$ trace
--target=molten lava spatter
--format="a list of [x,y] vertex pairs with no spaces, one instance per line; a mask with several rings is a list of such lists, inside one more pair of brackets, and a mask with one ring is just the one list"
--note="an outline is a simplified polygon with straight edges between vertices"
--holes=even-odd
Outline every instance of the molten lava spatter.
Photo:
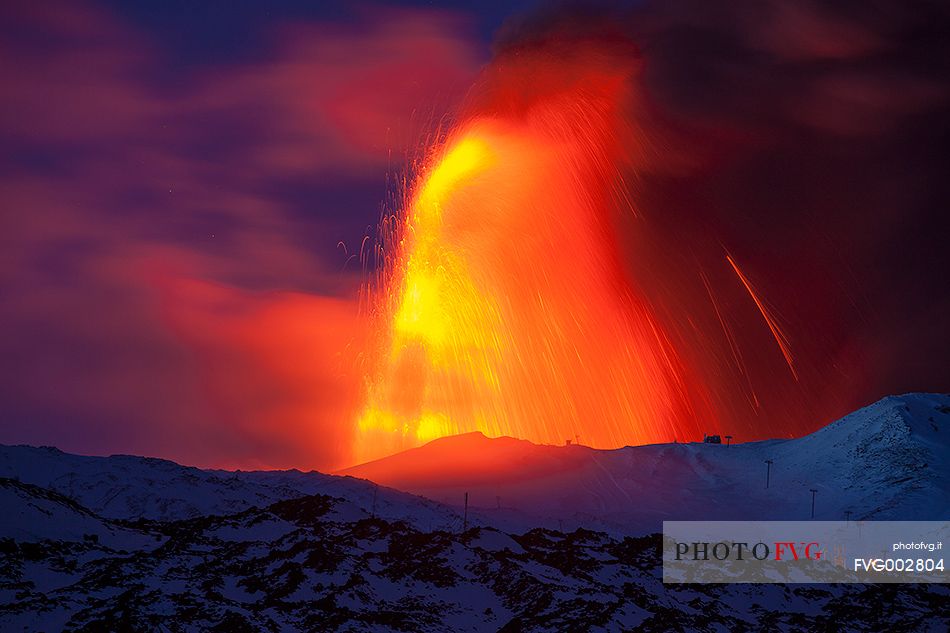
[[[618,105],[630,77],[597,60],[546,59],[541,67],[529,56],[518,56],[490,78],[488,95],[446,140],[412,190],[382,284],[374,293],[374,310],[379,321],[379,340],[366,356],[366,402],[358,421],[354,457],[358,462],[380,457],[442,436],[477,430],[491,436],[507,435],[542,443],[580,442],[597,447],[663,441],[698,433],[697,417],[711,418],[702,393],[650,308],[625,277],[614,242],[610,213],[621,197],[617,165],[626,149],[618,137],[624,121]],[[518,90],[510,90],[512,80],[523,82]]]

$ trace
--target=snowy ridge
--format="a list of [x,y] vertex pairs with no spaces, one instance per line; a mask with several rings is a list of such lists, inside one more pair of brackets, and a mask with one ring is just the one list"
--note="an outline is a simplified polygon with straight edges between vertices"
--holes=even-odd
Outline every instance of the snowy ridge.
[[0,517],[0,536],[23,542],[35,542],[45,540],[57,540],[76,541],[91,540],[113,549],[142,549],[152,544],[153,538],[98,516],[72,500],[54,491],[9,479],[1,478],[0,483],[0,507],[3,511]]
[[410,521],[423,529],[449,528],[461,523],[463,519],[454,510],[434,502],[354,478],[299,471],[240,471],[204,470],[179,465],[168,460],[121,455],[106,457],[91,457],[68,454],[52,447],[0,446],[0,476],[49,489],[77,502],[96,514],[108,519],[134,519],[175,520],[214,514],[230,514],[280,501],[318,493],[347,500],[340,510],[352,517],[375,515],[386,519]]
[[[659,532],[663,520],[809,520],[812,488],[817,489],[815,519],[937,520],[950,518],[950,395],[912,394],[885,398],[802,438],[723,445],[695,443],[640,446],[604,451],[581,446],[540,446],[510,438],[489,439],[477,433],[436,440],[420,448],[342,471],[447,503],[458,504],[465,492],[486,521],[502,529],[517,530],[526,524],[569,529],[581,527],[631,535]],[[479,462],[508,464],[491,475],[445,457],[462,453]],[[766,460],[771,460],[768,489]]]
[[[416,449],[343,471],[343,477],[314,472],[284,471],[235,472],[184,467],[167,460],[129,456],[87,457],[67,454],[50,447],[0,446],[0,476],[47,488],[76,501],[104,518],[173,520],[213,514],[228,514],[310,494],[322,494],[346,500],[350,518],[373,515],[390,520],[407,520],[421,530],[461,528],[462,498],[469,492],[469,523],[520,532],[540,525],[552,529],[595,529],[619,535],[640,535],[659,531],[663,519],[710,519],[757,520],[810,518],[810,488],[817,488],[815,519],[938,519],[950,518],[950,395],[911,394],[883,399],[802,438],[727,445],[669,444],[597,450],[581,446],[542,446],[511,438],[490,439],[478,433],[443,438]],[[765,489],[766,460],[772,460],[769,487]]]

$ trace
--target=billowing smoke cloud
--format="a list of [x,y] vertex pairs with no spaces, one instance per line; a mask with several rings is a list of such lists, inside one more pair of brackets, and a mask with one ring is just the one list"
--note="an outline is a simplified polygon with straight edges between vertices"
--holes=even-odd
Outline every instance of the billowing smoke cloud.
[[[649,2],[621,11],[566,8],[511,23],[499,42],[501,52],[552,37],[599,37],[607,41],[634,42],[640,49],[634,120],[643,143],[630,170],[631,194],[638,214],[617,217],[631,278],[651,296],[682,345],[715,381],[722,430],[749,438],[800,433],[886,394],[915,390],[946,390],[949,386],[941,363],[950,353],[950,333],[943,323],[950,304],[943,277],[950,261],[946,246],[949,155],[946,150],[950,96],[950,9],[938,2],[711,2],[679,0]],[[725,255],[738,263],[787,337],[797,377],[790,372],[773,335]]]
[[647,212],[672,235],[713,232],[754,278],[785,320],[803,371],[800,386],[762,411],[764,424],[798,402],[812,427],[884,395],[912,390],[946,390],[950,385],[938,359],[950,353],[950,333],[940,324],[950,305],[939,271],[950,269],[948,251],[940,244],[948,226],[945,206],[950,190],[944,176],[950,166],[946,148],[950,87],[946,80],[950,58],[950,13],[944,4],[925,2],[739,2],[713,8],[704,3],[656,3],[647,10],[640,35],[647,60],[645,86],[654,103],[655,120],[674,150],[693,158],[688,167],[646,174],[642,185]]
[[163,456],[198,465],[331,468],[346,465],[348,378],[341,356],[356,338],[360,238],[377,222],[388,176],[422,138],[434,115],[468,86],[479,61],[462,17],[440,12],[381,9],[344,22],[274,23],[260,27],[270,46],[257,57],[226,65],[173,67],[172,52],[107,11],[74,3],[12,3],[0,9],[0,145],[2,152],[0,231],[0,441],[54,444],[66,450],[94,453],[125,452]]

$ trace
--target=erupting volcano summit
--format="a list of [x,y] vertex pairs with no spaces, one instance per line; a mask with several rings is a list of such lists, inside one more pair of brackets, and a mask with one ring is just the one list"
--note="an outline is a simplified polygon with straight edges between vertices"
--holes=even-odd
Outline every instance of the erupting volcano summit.
[[442,436],[474,431],[557,444],[577,438],[597,448],[665,441],[700,432],[696,421],[715,419],[702,383],[687,366],[642,295],[623,270],[612,226],[615,213],[636,214],[624,176],[639,140],[627,117],[635,55],[630,45],[557,41],[523,46],[500,55],[486,73],[460,122],[433,154],[410,192],[402,219],[380,246],[386,265],[379,285],[370,292],[379,337],[366,357],[366,402],[357,424],[356,460],[374,459]]

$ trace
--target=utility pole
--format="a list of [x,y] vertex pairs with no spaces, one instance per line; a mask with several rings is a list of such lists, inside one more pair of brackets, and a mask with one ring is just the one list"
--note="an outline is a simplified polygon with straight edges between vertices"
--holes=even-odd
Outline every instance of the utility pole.
[[812,520],[814,518],[815,510],[815,498],[817,491],[816,489],[809,489],[812,494],[811,512],[811,516]]
[[771,465],[773,464],[773,460],[769,459],[764,461],[767,465],[767,472],[766,489],[770,488],[769,487],[770,481],[770,473]]
[[848,522],[850,521],[850,517],[852,513],[852,511],[848,510],[845,511],[846,522]]
[[731,443],[732,435],[726,435],[724,436],[727,442],[727,448]]
[[469,493],[465,491],[464,498],[464,503],[463,526],[463,532],[467,531],[467,513]]

